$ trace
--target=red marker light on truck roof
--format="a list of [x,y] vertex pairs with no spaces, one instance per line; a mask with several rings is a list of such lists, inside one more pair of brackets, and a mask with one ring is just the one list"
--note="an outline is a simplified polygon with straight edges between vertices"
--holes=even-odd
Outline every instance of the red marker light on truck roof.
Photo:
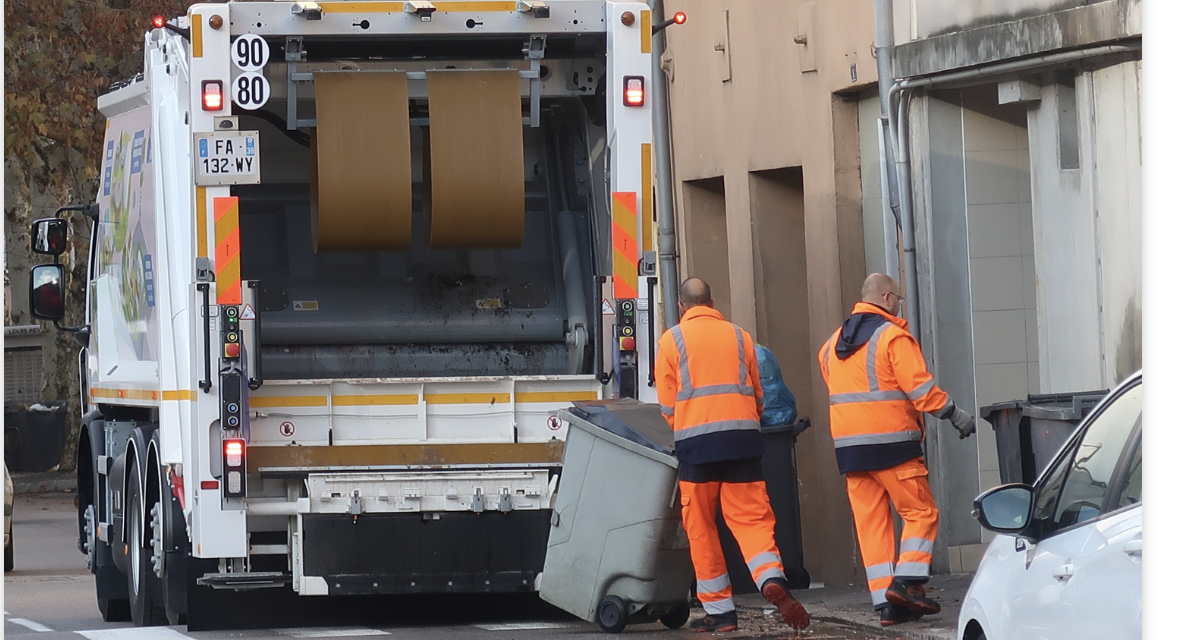
[[152,24],[154,28],[163,28],[166,22],[164,16],[154,16],[152,19]]
[[677,12],[674,16],[674,22],[681,25],[685,23],[687,18],[686,14],[683,12]]
[[223,109],[223,88],[221,80],[207,80],[202,82],[202,109],[208,111],[219,111]]
[[624,105],[634,107],[643,106],[645,101],[644,78],[639,76],[626,76],[624,79]]

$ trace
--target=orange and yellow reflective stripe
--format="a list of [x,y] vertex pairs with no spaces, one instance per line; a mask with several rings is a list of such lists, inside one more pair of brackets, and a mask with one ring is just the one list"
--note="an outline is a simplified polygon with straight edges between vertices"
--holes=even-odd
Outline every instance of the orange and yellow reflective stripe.
[[636,299],[638,295],[638,270],[637,265],[639,257],[637,238],[637,194],[633,192],[613,192],[612,197],[612,241],[614,249],[613,254],[613,297],[617,299]]
[[240,245],[238,197],[214,197],[215,238],[216,242],[214,263],[217,295],[216,300],[218,305],[239,305],[242,301],[240,267]]

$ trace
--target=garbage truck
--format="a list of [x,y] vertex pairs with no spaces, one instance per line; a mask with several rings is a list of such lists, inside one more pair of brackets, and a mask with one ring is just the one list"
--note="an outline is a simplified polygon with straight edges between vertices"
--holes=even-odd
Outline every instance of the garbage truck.
[[[104,619],[204,628],[225,604],[261,592],[303,597],[378,594],[533,592],[542,568],[567,425],[556,413],[574,402],[625,396],[651,400],[655,268],[651,154],[652,18],[645,2],[590,0],[345,1],[193,3],[181,17],[155,17],[144,35],[144,70],[97,99],[106,127],[96,198],[33,223],[33,251],[53,259],[31,269],[33,314],[77,335],[83,415],[78,448],[78,535]],[[60,260],[71,215],[91,220],[90,257],[82,326],[63,326],[65,274]]]

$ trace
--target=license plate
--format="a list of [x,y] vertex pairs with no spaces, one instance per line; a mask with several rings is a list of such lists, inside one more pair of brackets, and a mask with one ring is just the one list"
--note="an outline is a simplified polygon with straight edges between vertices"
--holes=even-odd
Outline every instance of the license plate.
[[233,131],[201,133],[195,134],[195,170],[196,184],[203,186],[250,184],[258,184],[260,180],[259,133],[255,131]]

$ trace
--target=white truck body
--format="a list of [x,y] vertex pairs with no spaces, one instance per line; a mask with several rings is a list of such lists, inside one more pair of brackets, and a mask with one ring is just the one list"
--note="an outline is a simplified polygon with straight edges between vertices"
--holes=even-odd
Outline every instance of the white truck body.
[[[129,612],[138,625],[199,616],[195,593],[275,587],[301,595],[534,590],[567,427],[555,414],[573,402],[596,400],[623,393],[653,399],[644,380],[653,346],[645,334],[653,312],[636,267],[653,248],[651,153],[651,16],[646,3],[596,0],[405,2],[323,0],[194,4],[185,15],[146,33],[144,73],[98,100],[107,121],[86,313],[91,336],[82,360],[86,415],[80,453],[80,545],[96,575],[100,609],[112,620]],[[413,157],[421,161],[432,101],[425,77],[442,69],[518,71],[521,85],[527,212],[522,248],[439,252],[416,246],[405,251],[317,254],[307,244],[309,152],[300,142],[315,130],[313,80],[317,73],[398,72],[407,77]],[[520,544],[512,553],[435,566],[431,557],[383,560],[392,545],[416,553],[470,528],[494,549]],[[426,276],[465,280],[438,286],[453,300],[472,294],[472,308],[445,307],[435,319],[418,283]],[[221,82],[223,103],[215,110],[204,109],[203,84]],[[424,171],[414,169],[415,215],[422,215]],[[627,104],[630,78],[642,82],[641,104]],[[240,441],[245,448],[241,477],[230,469]],[[133,569],[146,553],[147,576]],[[266,48],[267,63],[256,69],[260,48]]]

